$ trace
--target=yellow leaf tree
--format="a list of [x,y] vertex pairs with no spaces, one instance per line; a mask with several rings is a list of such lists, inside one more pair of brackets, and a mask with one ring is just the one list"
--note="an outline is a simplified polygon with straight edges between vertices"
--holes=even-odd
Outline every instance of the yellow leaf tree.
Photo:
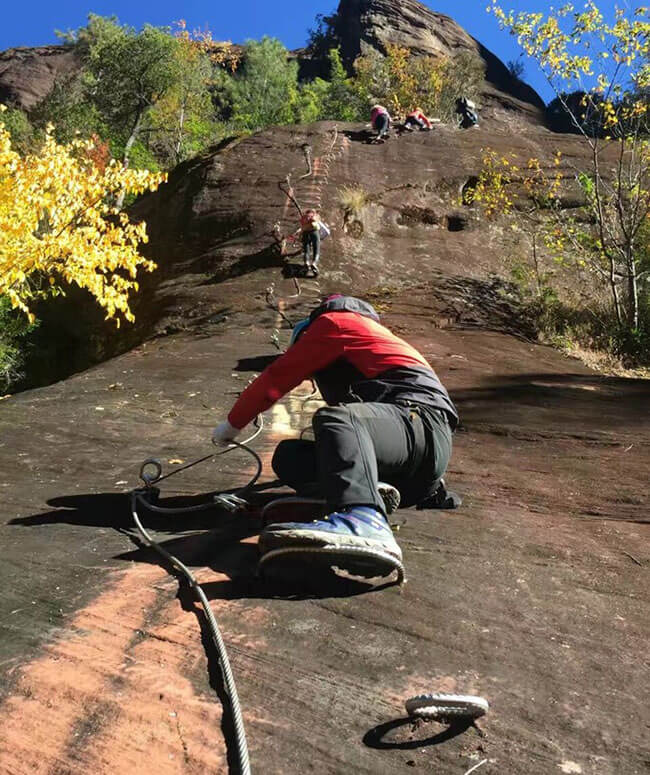
[[364,103],[375,101],[384,103],[395,116],[402,116],[419,106],[428,114],[449,121],[454,120],[456,99],[462,95],[477,100],[484,75],[484,68],[478,56],[470,52],[461,52],[452,57],[415,56],[409,49],[392,44],[387,44],[385,57],[375,52],[358,57],[354,65],[355,70],[354,89]]
[[8,297],[13,307],[21,310],[33,321],[33,303],[39,298],[64,292],[66,285],[75,284],[88,291],[105,310],[107,318],[134,320],[129,304],[129,294],[138,290],[137,270],[153,271],[155,264],[141,255],[138,248],[147,241],[146,223],[132,223],[127,214],[119,211],[115,204],[121,193],[138,194],[155,189],[166,179],[166,175],[128,169],[115,159],[99,165],[94,155],[95,141],[78,140],[66,145],[59,145],[53,137],[53,127],[48,127],[43,145],[39,152],[22,156],[12,148],[10,136],[2,121],[0,112],[0,294]]
[[[586,146],[585,160],[575,171],[575,181],[581,192],[586,216],[577,221],[558,206],[550,208],[553,216],[553,250],[587,269],[609,292],[617,326],[622,337],[633,345],[642,337],[650,341],[650,271],[647,239],[650,210],[650,26],[647,7],[616,8],[611,19],[606,18],[593,1],[589,0],[578,8],[568,4],[553,10],[550,14],[506,11],[494,0],[489,8],[501,25],[516,36],[525,53],[536,61],[556,94],[557,101]],[[552,178],[543,183],[541,169],[528,167],[535,173],[536,185],[547,189],[556,205],[559,201]]]

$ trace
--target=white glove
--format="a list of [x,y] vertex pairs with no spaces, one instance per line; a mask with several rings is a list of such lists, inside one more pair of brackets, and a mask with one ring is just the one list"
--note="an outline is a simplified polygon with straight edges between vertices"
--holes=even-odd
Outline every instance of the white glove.
[[223,446],[227,445],[229,441],[233,440],[240,433],[240,429],[238,429],[233,426],[226,420],[215,427],[212,433],[212,442],[217,445]]

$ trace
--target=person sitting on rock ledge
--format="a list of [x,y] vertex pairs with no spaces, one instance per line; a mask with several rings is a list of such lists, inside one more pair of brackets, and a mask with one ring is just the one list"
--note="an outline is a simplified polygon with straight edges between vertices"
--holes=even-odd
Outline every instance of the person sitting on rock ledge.
[[387,514],[400,503],[425,508],[454,508],[460,504],[460,498],[445,490],[443,478],[452,450],[452,433],[459,420],[454,404],[430,364],[416,349],[384,327],[372,305],[353,297],[333,294],[294,327],[289,348],[244,390],[225,420],[213,430],[213,442],[225,445],[232,441],[249,422],[306,379],[314,379],[327,405],[317,410],[312,419],[314,439],[281,440],[274,453],[272,466],[280,481],[302,494],[318,492],[326,501],[328,516],[308,522],[286,522],[267,525],[260,537],[261,553],[285,547],[371,548],[401,561],[401,552],[388,523]]
[[431,121],[424,113],[421,108],[417,107],[414,110],[407,114],[403,127],[408,131],[413,131],[417,126],[422,131],[427,131],[431,129],[432,125]]
[[389,135],[391,120],[388,110],[383,105],[374,105],[371,110],[371,123],[373,130],[377,133],[374,139],[375,142],[383,142]]

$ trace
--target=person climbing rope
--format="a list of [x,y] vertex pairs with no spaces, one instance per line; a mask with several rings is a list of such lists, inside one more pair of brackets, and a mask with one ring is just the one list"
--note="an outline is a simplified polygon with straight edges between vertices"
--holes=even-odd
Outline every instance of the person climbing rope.
[[408,131],[413,131],[417,126],[422,131],[427,131],[431,129],[432,125],[431,121],[424,113],[421,108],[417,107],[414,110],[407,114],[403,127]]
[[371,110],[371,124],[373,129],[378,134],[371,140],[375,142],[383,142],[389,135],[391,120],[390,114],[386,108],[381,105],[374,105]]
[[414,348],[381,324],[377,312],[366,301],[338,294],[329,297],[293,328],[290,347],[244,390],[226,419],[213,430],[213,442],[227,445],[253,419],[306,379],[314,379],[327,405],[317,410],[312,419],[314,438],[281,440],[274,453],[271,466],[280,480],[301,494],[319,493],[325,498],[328,515],[310,522],[278,522],[268,525],[260,535],[261,554],[285,547],[327,547],[345,552],[371,548],[401,561],[401,552],[387,520],[388,504],[416,505],[420,508],[456,508],[461,499],[446,490],[442,478],[451,455],[453,430],[460,420],[451,398],[427,360]]
[[303,253],[303,258],[306,274],[317,277],[319,273],[318,264],[320,257],[321,230],[329,235],[329,229],[321,220],[319,214],[311,208],[304,211],[300,217],[300,226],[295,235],[301,234]]
[[478,126],[479,122],[475,103],[467,98],[465,97],[461,97],[456,100],[456,113],[459,117],[458,122],[460,128],[466,129]]

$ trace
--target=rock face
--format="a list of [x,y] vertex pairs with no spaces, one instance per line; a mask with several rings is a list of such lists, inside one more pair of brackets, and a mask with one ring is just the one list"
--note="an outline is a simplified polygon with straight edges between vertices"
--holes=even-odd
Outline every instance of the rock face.
[[542,123],[544,102],[532,88],[511,74],[501,60],[471,36],[450,17],[433,11],[416,0],[341,0],[335,19],[336,34],[341,43],[343,57],[348,63],[372,49],[385,53],[387,44],[401,45],[420,55],[451,56],[463,51],[475,52],[484,61],[486,69],[486,83],[484,93],[484,103],[489,107],[499,106],[508,110],[520,112],[530,120]]
[[[474,215],[472,208],[459,206],[460,191],[480,173],[483,149],[490,146],[499,154],[515,154],[521,165],[529,158],[550,159],[557,146],[573,162],[585,153],[576,137],[557,136],[538,126],[516,122],[515,129],[501,125],[465,130],[441,124],[432,132],[401,135],[378,147],[365,144],[363,125],[322,122],[306,126],[275,127],[252,136],[226,142],[204,156],[182,164],[171,172],[168,184],[134,204],[132,216],[146,221],[150,240],[145,250],[159,269],[140,278],[141,291],[134,301],[136,324],[119,328],[103,321],[100,310],[82,292],[73,290],[37,312],[44,324],[35,332],[41,343],[27,372],[37,377],[32,385],[53,381],[133,347],[150,338],[180,331],[218,331],[226,310],[241,309],[242,298],[261,296],[283,267],[272,236],[274,223],[287,235],[297,228],[297,212],[277,186],[290,172],[300,205],[318,207],[334,232],[324,247],[323,270],[336,288],[358,293],[377,286],[399,287],[417,281],[425,265],[450,274],[482,275],[503,270],[504,247]],[[362,186],[370,199],[360,214],[347,213],[338,205],[342,189]],[[300,265],[299,251],[288,257],[290,265]],[[305,148],[310,148],[312,175],[306,163]],[[574,176],[567,161],[566,177]]]
[[[544,102],[532,88],[512,75],[498,58],[448,16],[434,12],[416,0],[342,0],[334,18],[334,32],[340,44],[344,60],[350,65],[356,57],[371,50],[384,53],[389,43],[407,47],[417,54],[436,56],[452,56],[464,51],[476,53],[484,62],[486,72],[482,103],[482,117],[490,119],[499,113],[514,114],[534,123],[544,123]],[[0,54],[0,102],[7,102],[28,110],[51,91],[56,79],[68,74],[79,66],[71,47],[51,45],[32,48],[13,48]],[[301,77],[309,79],[318,75],[328,77],[323,60],[312,58],[305,48],[291,53],[300,64]]]
[[[135,537],[127,494],[145,457],[159,456],[165,471],[211,453],[210,432],[256,372],[289,341],[290,327],[326,294],[341,291],[369,298],[392,329],[409,340],[431,361],[458,406],[462,418],[447,479],[465,500],[459,512],[400,510],[394,517],[409,579],[407,587],[382,589],[309,570],[287,584],[255,575],[260,510],[165,515],[141,512],[146,527],[198,576],[227,643],[244,713],[254,773],[351,773],[464,772],[487,760],[486,773],[641,773],[647,765],[647,705],[637,688],[647,684],[648,595],[642,582],[650,557],[641,532],[648,524],[650,464],[649,381],[603,377],[532,338],[507,286],[491,278],[519,248],[501,227],[487,228],[458,200],[480,169],[483,148],[548,163],[561,147],[566,180],[586,154],[578,138],[554,135],[542,126],[498,123],[466,131],[445,125],[368,146],[362,125],[321,124],[279,127],[226,143],[172,171],[169,183],[135,203],[130,213],[148,223],[148,254],[159,264],[134,303],[137,324],[117,331],[79,291],[59,299],[40,329],[53,335],[51,376],[62,381],[0,400],[0,541],[6,562],[0,563],[0,745],[3,773],[179,773],[236,771],[229,711],[222,711],[221,670],[191,596]],[[297,228],[297,211],[277,186],[289,175],[301,206],[317,206],[333,233],[323,245],[320,278],[295,280],[300,250],[282,259],[274,247],[274,224],[285,235]],[[256,466],[238,450],[164,481],[159,506],[192,506],[211,497],[190,495],[243,486]],[[404,719],[404,700],[425,691],[484,695],[494,707],[478,729],[415,727]],[[253,442],[263,464],[263,483],[272,479],[270,462],[277,440],[301,433],[318,405],[303,387],[268,410],[263,434]],[[342,191],[363,187],[367,201],[357,209],[341,207]],[[101,359],[106,361],[69,378],[56,364],[80,369]]]
[[71,46],[49,45],[32,48],[13,48],[0,53],[0,102],[24,109],[29,110],[50,93],[57,79],[74,71],[79,66]]
[[[152,256],[160,263],[135,310],[139,326],[157,320],[158,338],[64,381],[0,401],[0,547],[0,748],[3,774],[235,773],[231,720],[222,712],[219,665],[190,594],[135,538],[126,490],[136,484],[140,461],[154,454],[167,471],[212,452],[210,433],[248,381],[289,339],[290,328],[323,294],[344,290],[369,298],[390,326],[430,359],[460,410],[463,426],[456,435],[448,481],[465,499],[459,512],[401,510],[394,515],[409,580],[404,588],[375,589],[334,576],[320,581],[316,567],[285,584],[255,575],[259,511],[167,515],[139,512],[148,530],[197,574],[224,635],[242,703],[254,774],[293,775],[300,773],[463,773],[487,758],[486,773],[630,775],[647,771],[647,662],[649,630],[647,576],[650,460],[649,381],[602,377],[557,351],[534,343],[513,317],[506,289],[484,277],[508,249],[507,235],[479,227],[451,201],[477,167],[484,144],[546,159],[559,139],[538,126],[519,133],[447,127],[392,139],[383,146],[361,144],[359,126],[333,132],[332,123],[265,131],[175,170],[169,183],[134,208],[150,222]],[[294,284],[270,249],[272,225],[295,228],[296,214],[275,185],[290,171],[300,203],[318,205],[334,233],[324,244],[320,278]],[[162,483],[160,506],[189,506],[209,498],[190,495],[245,485],[256,466],[239,450],[190,469]],[[404,699],[431,691],[484,695],[493,707],[477,729],[412,726],[404,717]],[[304,386],[266,412],[264,432],[253,442],[268,482],[274,445],[308,427],[317,405]],[[361,212],[346,216],[337,205],[341,187],[361,181],[372,198]],[[562,150],[577,164],[578,140],[560,136]],[[305,176],[304,142],[312,146],[312,175]],[[283,316],[266,302],[271,286]]]

